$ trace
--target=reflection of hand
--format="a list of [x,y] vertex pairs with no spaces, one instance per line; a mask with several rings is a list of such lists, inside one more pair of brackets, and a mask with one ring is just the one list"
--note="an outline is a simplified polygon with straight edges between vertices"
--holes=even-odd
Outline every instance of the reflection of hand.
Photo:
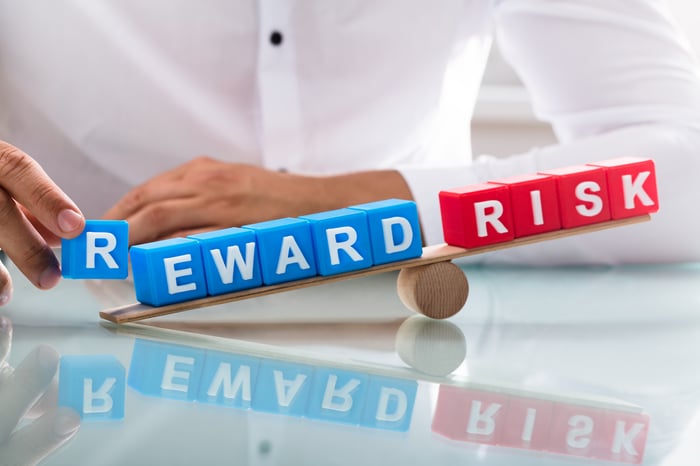
[[[55,350],[48,346],[43,345],[36,348],[14,369],[6,362],[11,349],[12,327],[10,320],[0,316],[0,414],[0,465],[34,465],[49,455],[73,436],[78,430],[80,423],[79,414],[68,408],[56,408],[55,386],[52,382],[56,373],[59,357]],[[36,416],[40,416],[32,422],[18,427],[23,420]]]
[[220,229],[272,219],[324,211],[391,197],[410,199],[411,194],[398,172],[390,171],[362,172],[329,177],[313,177],[273,171],[254,166],[224,162],[205,157],[200,157],[153,178],[130,192],[105,214],[104,218],[128,220],[130,227],[130,244],[136,244],[176,236],[184,236],[203,231]]

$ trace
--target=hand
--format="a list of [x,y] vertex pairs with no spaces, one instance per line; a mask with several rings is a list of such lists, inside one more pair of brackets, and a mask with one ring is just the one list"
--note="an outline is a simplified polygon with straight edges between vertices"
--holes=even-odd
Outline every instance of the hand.
[[[60,278],[61,274],[58,262],[51,249],[51,245],[57,245],[60,238],[72,238],[78,235],[84,227],[84,218],[75,204],[52,181],[37,162],[18,149],[0,140],[0,226],[0,247],[31,282],[39,288],[46,289],[53,287]],[[10,300],[12,292],[11,278],[4,266],[0,263],[0,305],[5,304]]]
[[[79,415],[71,409],[56,406],[57,386],[54,382],[59,356],[51,347],[43,345],[36,348],[14,370],[7,362],[11,346],[12,336],[12,325],[8,318],[0,317],[0,413],[0,463],[16,465],[35,465],[45,458],[70,439],[77,433],[80,423]],[[17,429],[20,420],[37,417],[33,422]]]
[[[304,176],[267,170],[254,166],[222,162],[206,157],[200,157],[153,178],[130,192],[106,213],[104,219],[126,219],[130,226],[130,244],[138,244],[173,237],[181,237],[200,232],[254,223],[271,219],[319,212],[390,197],[410,198],[410,193],[398,172],[368,172],[328,177]],[[397,182],[400,189],[394,189]]]

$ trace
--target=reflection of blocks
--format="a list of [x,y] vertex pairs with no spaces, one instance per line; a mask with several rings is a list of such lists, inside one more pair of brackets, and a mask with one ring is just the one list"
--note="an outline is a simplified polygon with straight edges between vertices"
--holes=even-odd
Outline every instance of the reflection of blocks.
[[406,432],[409,428],[417,390],[417,382],[412,380],[396,379],[392,378],[371,376],[369,380],[364,411],[361,422],[362,426]]
[[473,248],[513,240],[514,236],[511,201],[508,186],[489,183],[482,183],[464,187],[441,191],[439,197],[445,243],[466,248]]
[[352,206],[351,209],[362,211],[366,213],[370,233],[373,262],[376,265],[418,257],[422,256],[422,241],[416,204],[412,201],[390,199],[365,204]]
[[199,394],[197,401],[239,408],[249,408],[251,404],[255,380],[256,382],[259,361],[253,358],[220,352],[208,351],[206,357],[202,373]]
[[441,385],[433,423],[433,431],[452,439],[494,445],[499,443],[502,426],[508,404],[508,398],[504,395],[478,390],[469,390],[453,386]]
[[270,285],[309,277],[316,276],[316,267],[314,259],[314,252],[309,222],[294,218],[283,218],[244,226],[244,228],[255,231],[258,242],[263,282]]
[[58,405],[72,408],[79,413],[84,420],[118,420],[124,418],[125,389],[125,369],[113,355],[68,355],[61,357],[60,365]]
[[273,360],[262,360],[259,368],[258,377],[253,400],[253,409],[257,411],[301,417],[306,414],[307,404],[309,397],[312,382],[313,368],[306,365],[286,363]]
[[315,256],[318,273],[324,276],[367,268],[372,265],[371,247],[366,215],[363,211],[348,209],[340,209],[300,217],[310,222],[312,237],[316,254]]
[[502,445],[537,450],[546,450],[549,446],[550,426],[553,407],[553,403],[549,400],[521,397],[511,397],[504,421],[500,444]]
[[198,349],[184,346],[160,343],[139,339],[135,339],[128,377],[128,386],[145,395],[191,401],[197,398],[201,375],[205,359],[205,351]]
[[589,165],[601,167],[605,170],[607,179],[610,202],[611,215],[613,219],[618,219],[657,212],[659,207],[654,160],[628,157],[623,157],[594,163]]
[[206,296],[206,284],[199,243],[195,239],[175,238],[140,245],[132,247],[130,252],[136,297],[140,302],[151,305],[156,306],[200,298]]
[[554,405],[550,427],[550,440],[549,451],[587,457],[599,457],[605,449],[603,438],[599,435],[605,416],[605,410],[598,408],[570,405],[558,403]]
[[262,284],[255,233],[252,231],[239,228],[230,228],[189,236],[189,238],[197,240],[200,244],[205,271],[208,294],[216,295],[259,286]]
[[308,418],[356,425],[360,424],[368,381],[368,376],[360,373],[324,368],[317,368],[315,372],[311,392],[307,414]]
[[513,214],[514,234],[516,238],[560,229],[561,227],[556,181],[552,176],[532,174],[511,177],[490,182],[496,184],[502,184],[509,187]]
[[564,228],[571,228],[610,220],[610,210],[608,198],[608,190],[605,172],[602,168],[584,165],[580,165],[544,171],[540,174],[552,175],[556,178],[562,226]]
[[126,221],[104,220],[87,220],[84,231],[74,239],[62,239],[61,243],[62,269],[63,276],[67,278],[84,279],[125,279],[128,275],[128,225]]

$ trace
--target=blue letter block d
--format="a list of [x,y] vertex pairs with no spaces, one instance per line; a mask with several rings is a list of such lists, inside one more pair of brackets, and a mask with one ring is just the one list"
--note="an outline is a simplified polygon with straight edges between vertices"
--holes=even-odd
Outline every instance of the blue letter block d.
[[412,201],[391,199],[350,207],[367,213],[374,261],[376,265],[419,257],[422,255],[422,241],[416,204]]
[[80,279],[125,279],[128,275],[128,225],[127,221],[107,220],[87,220],[84,231],[74,239],[61,239],[62,275],[67,278]]
[[317,272],[314,257],[314,250],[309,222],[296,218],[285,218],[248,225],[242,227],[254,231],[257,237],[263,282],[269,285],[315,276]]
[[280,362],[275,360],[262,360],[259,369],[257,382],[252,407],[256,411],[300,417],[305,415],[312,383],[312,378],[314,370],[312,366]]
[[184,238],[174,238],[165,240],[133,246],[130,251],[136,298],[142,303],[154,306],[158,306],[205,297],[207,293],[205,276],[199,243],[195,240]]
[[318,368],[315,373],[307,413],[308,418],[348,424],[359,425],[363,412],[368,378],[366,374],[326,368]]
[[250,408],[259,365],[259,360],[255,358],[214,351],[207,351],[199,391],[198,401],[243,409]]
[[318,273],[325,276],[367,268],[372,266],[372,257],[370,239],[367,221],[367,215],[364,211],[349,209],[340,209],[299,217],[310,222],[313,241],[316,255],[315,256]]
[[409,430],[417,391],[417,381],[384,377],[370,376],[364,414],[361,422],[362,426],[405,432]]
[[146,395],[188,401],[196,400],[205,358],[205,350],[178,345],[167,344],[140,339],[135,339],[128,377],[128,385],[135,390]]
[[60,365],[58,405],[72,408],[79,413],[83,420],[119,420],[124,418],[125,390],[125,369],[113,355],[67,355],[60,358]]
[[239,228],[229,228],[190,236],[189,238],[197,240],[200,244],[204,266],[208,293],[212,296],[260,286],[262,283],[255,232]]

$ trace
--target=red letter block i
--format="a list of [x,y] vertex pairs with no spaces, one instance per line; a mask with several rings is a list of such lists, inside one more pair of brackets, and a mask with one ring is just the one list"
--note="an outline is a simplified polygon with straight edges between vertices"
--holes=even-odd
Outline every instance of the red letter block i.
[[439,196],[444,238],[446,243],[466,248],[472,248],[515,239],[512,225],[512,211],[508,186],[489,183],[482,183],[440,192]]
[[608,186],[611,215],[613,219],[618,219],[658,212],[658,196],[654,160],[631,157],[622,157],[588,164],[590,165],[603,168],[606,173]]
[[606,178],[604,168],[585,165],[578,165],[557,169],[547,170],[539,173],[546,175],[553,175],[556,179],[558,191],[562,228],[570,228],[607,221],[611,219]]
[[493,181],[491,183],[509,186],[513,215],[515,238],[543,233],[560,229],[561,225],[559,210],[559,205],[556,182],[553,176],[536,174],[520,175]]

